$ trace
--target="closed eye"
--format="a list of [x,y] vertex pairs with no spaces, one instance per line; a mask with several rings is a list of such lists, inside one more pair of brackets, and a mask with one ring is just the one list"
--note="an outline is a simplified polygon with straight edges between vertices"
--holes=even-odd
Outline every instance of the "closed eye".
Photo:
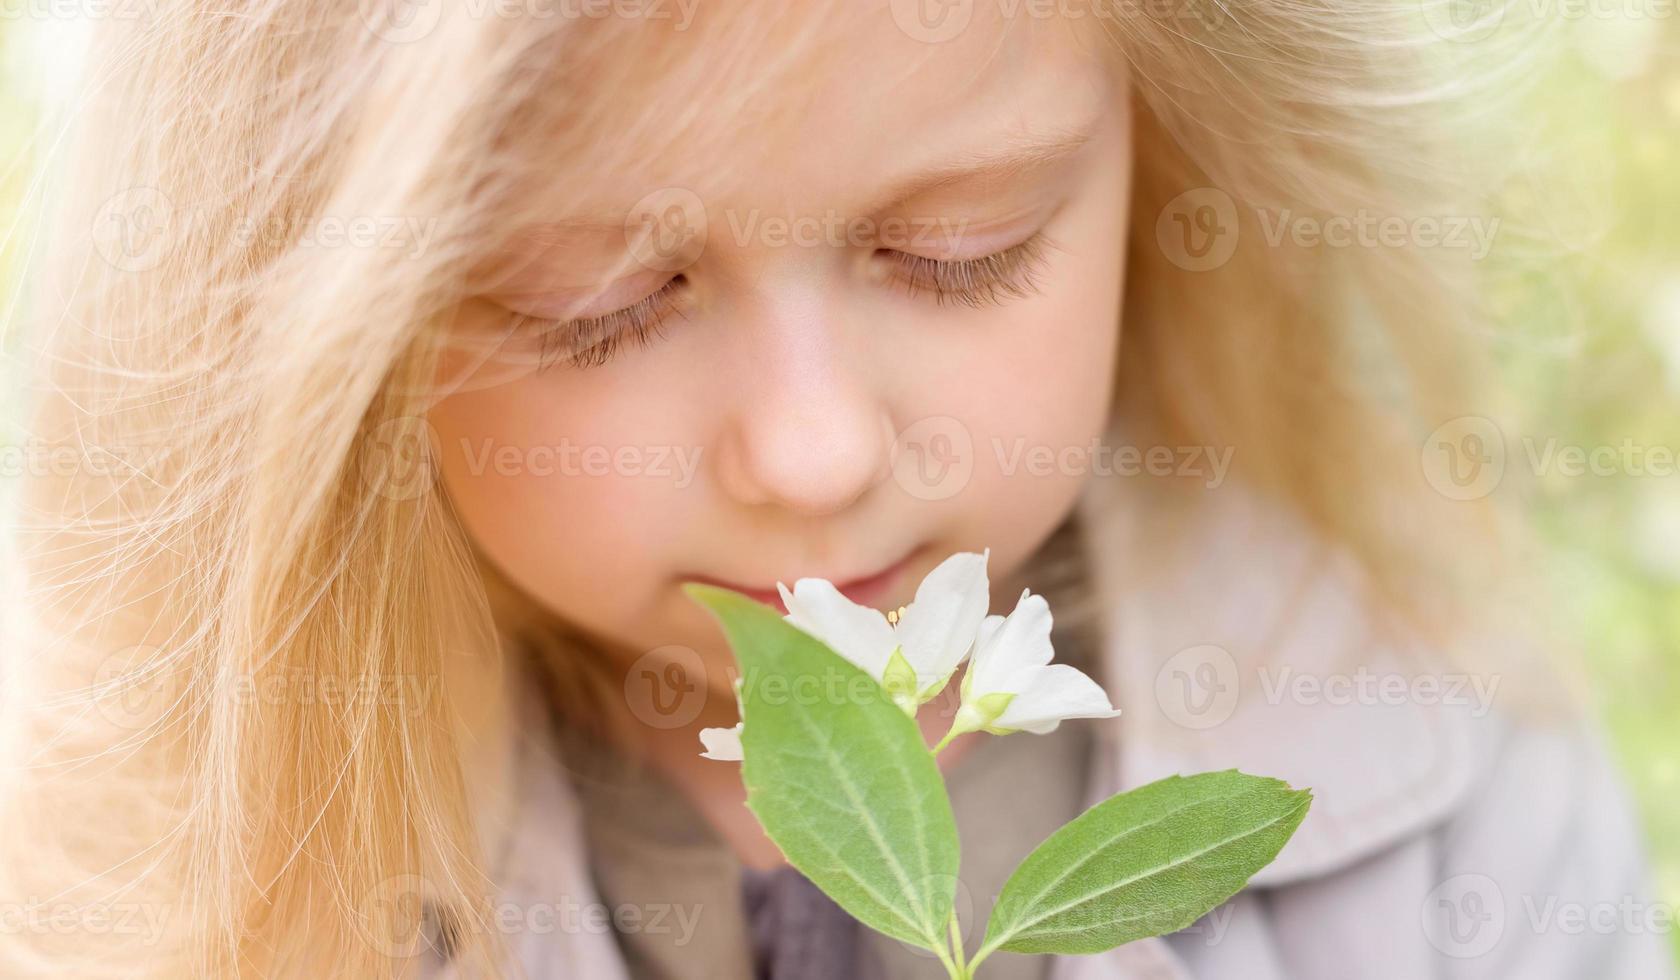
[[892,263],[894,279],[911,295],[929,294],[941,305],[953,303],[975,308],[1002,304],[1011,299],[1023,298],[1038,292],[1038,277],[1052,245],[1041,231],[1016,245],[988,255],[963,260],[942,260],[900,251],[883,250],[882,257]]
[[[1053,246],[1041,232],[1013,246],[988,255],[958,260],[940,259],[894,250],[880,250],[876,255],[889,264],[891,279],[911,296],[930,295],[938,305],[953,304],[974,308],[992,306],[1038,293],[1038,277]],[[604,366],[628,344],[647,346],[663,336],[662,330],[670,317],[682,315],[676,302],[687,281],[680,273],[647,296],[623,308],[595,317],[562,320],[515,313],[513,325],[517,333],[535,338],[540,343],[539,370],[562,363],[581,368]]]
[[644,346],[663,336],[662,329],[668,317],[680,314],[675,302],[687,281],[680,273],[647,296],[625,307],[600,316],[562,320],[515,313],[513,327],[516,333],[536,338],[540,346],[539,371],[563,362],[578,367],[601,366],[611,360],[627,343]]

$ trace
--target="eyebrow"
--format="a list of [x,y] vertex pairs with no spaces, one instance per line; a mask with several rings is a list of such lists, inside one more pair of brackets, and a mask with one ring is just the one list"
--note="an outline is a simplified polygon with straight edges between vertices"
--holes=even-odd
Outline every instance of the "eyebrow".
[[[977,179],[1002,179],[1019,176],[1062,161],[1074,155],[1093,138],[1097,125],[1093,123],[1039,134],[1022,134],[1003,140],[1002,148],[960,155],[955,161],[928,168],[901,179],[895,189],[883,195],[869,207],[859,210],[859,214],[881,214],[897,208],[921,195],[962,182]],[[562,234],[573,232],[608,231],[624,227],[623,213],[594,212],[557,219],[535,227]]]
[[1058,130],[1045,134],[1021,135],[1006,141],[1002,149],[966,155],[955,161],[915,173],[901,181],[898,188],[882,197],[874,206],[863,210],[864,214],[875,214],[890,210],[921,195],[955,184],[979,178],[997,179],[1015,177],[1062,161],[1074,155],[1089,142],[1094,134],[1095,125],[1085,125],[1077,128]]

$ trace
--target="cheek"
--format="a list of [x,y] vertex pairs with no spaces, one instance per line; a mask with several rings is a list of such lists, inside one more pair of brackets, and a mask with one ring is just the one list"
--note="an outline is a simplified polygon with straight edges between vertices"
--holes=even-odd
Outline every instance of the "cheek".
[[1108,427],[1120,340],[1120,314],[1125,245],[1125,181],[1116,179],[1114,188],[1097,191],[1081,202],[1078,219],[1062,223],[1038,295],[988,312],[960,353],[952,351],[938,391],[919,407],[927,414],[949,414],[963,421],[972,439],[973,472],[967,487],[953,499],[971,543],[996,547],[1001,568],[1030,552],[1067,514],[1082,487],[1093,474],[1093,447]]
[[634,408],[600,400],[598,392],[560,388],[574,379],[540,374],[447,398],[428,416],[439,438],[439,470],[457,514],[481,552],[512,581],[550,609],[584,627],[611,633],[615,625],[639,614],[654,599],[670,541],[660,530],[681,522],[694,476],[687,461],[696,459],[695,450],[670,442],[652,443]]

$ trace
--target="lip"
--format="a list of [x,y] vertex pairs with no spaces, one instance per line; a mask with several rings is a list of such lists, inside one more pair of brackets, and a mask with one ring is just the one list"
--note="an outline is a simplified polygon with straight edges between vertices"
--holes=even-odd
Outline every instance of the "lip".
[[[881,608],[883,602],[900,583],[904,573],[921,552],[923,548],[917,547],[886,567],[866,575],[834,582],[837,589],[854,603],[873,608]],[[693,575],[686,579],[737,591],[755,600],[773,607],[785,615],[787,610],[776,587],[749,586],[736,582],[703,575]],[[811,577],[828,578],[819,574],[804,574],[778,580],[791,586],[798,578]]]

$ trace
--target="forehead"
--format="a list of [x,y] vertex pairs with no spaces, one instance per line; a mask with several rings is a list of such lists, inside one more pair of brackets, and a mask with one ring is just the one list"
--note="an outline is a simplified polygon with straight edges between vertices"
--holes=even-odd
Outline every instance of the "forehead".
[[708,201],[737,200],[778,208],[859,208],[906,175],[961,167],[1019,144],[1039,143],[1077,135],[1095,124],[1114,95],[1112,60],[1080,25],[1056,19],[1001,15],[1002,4],[974,3],[961,31],[933,41],[912,17],[922,4],[816,0],[768,5],[751,0],[716,0],[699,5],[686,29],[655,23],[628,25],[559,69],[567,81],[552,92],[558,111],[511,135],[521,156],[534,162],[523,200],[547,220],[609,222],[651,191],[675,187],[693,191]]

